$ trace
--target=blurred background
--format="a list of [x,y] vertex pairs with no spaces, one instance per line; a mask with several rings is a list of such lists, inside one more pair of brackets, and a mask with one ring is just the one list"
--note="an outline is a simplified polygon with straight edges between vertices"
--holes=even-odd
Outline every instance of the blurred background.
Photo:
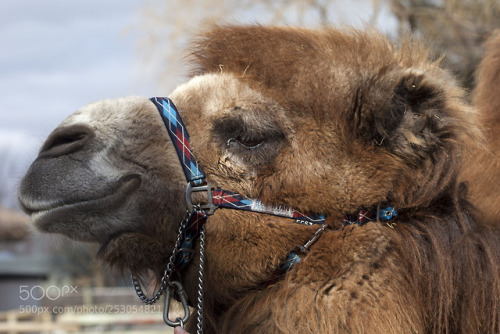
[[[374,25],[397,43],[400,37],[410,34],[425,41],[432,48],[435,57],[443,57],[443,64],[455,73],[460,83],[469,90],[474,87],[474,72],[483,52],[483,42],[495,28],[500,26],[500,0],[239,0],[96,0],[76,1],[54,0],[1,0],[0,6],[0,333],[93,331],[103,333],[165,331],[159,306],[147,310],[138,303],[127,280],[110,272],[101,264],[93,260],[96,246],[38,234],[30,228],[28,219],[19,210],[16,200],[16,187],[46,136],[64,118],[84,105],[101,99],[135,95],[150,97],[169,95],[174,88],[187,79],[183,53],[190,37],[213,23],[296,25],[318,28],[324,25],[365,27]],[[53,309],[78,304],[80,309]],[[89,308],[110,304],[114,309]]]

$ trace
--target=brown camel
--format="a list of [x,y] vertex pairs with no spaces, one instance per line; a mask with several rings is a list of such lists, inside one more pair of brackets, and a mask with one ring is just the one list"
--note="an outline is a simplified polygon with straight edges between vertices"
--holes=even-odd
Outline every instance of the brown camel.
[[[103,244],[99,256],[111,265],[138,275],[151,269],[160,278],[182,238],[181,262],[169,276],[180,278],[191,305],[197,306],[199,267],[203,263],[203,328],[205,333],[498,333],[500,320],[500,239],[498,229],[475,218],[465,186],[458,181],[466,141],[480,139],[475,110],[465,104],[462,92],[448,72],[429,59],[424,46],[408,40],[397,48],[377,32],[229,26],[213,28],[194,41],[192,52],[194,69],[193,78],[176,89],[167,99],[127,98],[101,101],[87,106],[65,119],[46,141],[20,185],[19,201],[39,230]],[[179,228],[191,200],[199,209],[208,194],[215,206],[224,203],[223,191],[242,195],[246,199],[259,199],[250,206],[267,213],[217,208],[199,231],[199,242],[190,250],[187,229]],[[200,165],[185,163],[193,176],[203,169],[207,179],[216,189],[186,197],[186,176],[176,151],[178,147],[182,163],[193,153]],[[165,125],[180,124],[174,103],[190,135],[190,142],[175,129],[172,142]],[[284,266],[285,259],[301,259],[294,266]],[[291,210],[309,214],[291,219]],[[197,321],[190,321],[187,328],[194,333]],[[191,186],[205,182],[195,178]],[[197,256],[203,248],[205,257]]]

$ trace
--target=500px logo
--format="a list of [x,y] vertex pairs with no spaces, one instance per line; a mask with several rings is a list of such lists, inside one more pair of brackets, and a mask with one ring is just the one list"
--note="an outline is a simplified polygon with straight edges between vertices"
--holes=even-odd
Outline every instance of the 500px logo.
[[47,287],[43,287],[39,285],[32,286],[31,288],[27,285],[21,285],[19,288],[19,298],[24,301],[29,299],[36,300],[40,300],[45,297],[50,300],[56,300],[62,296],[66,296],[70,294],[78,294],[77,286],[68,286],[58,287],[53,285]]

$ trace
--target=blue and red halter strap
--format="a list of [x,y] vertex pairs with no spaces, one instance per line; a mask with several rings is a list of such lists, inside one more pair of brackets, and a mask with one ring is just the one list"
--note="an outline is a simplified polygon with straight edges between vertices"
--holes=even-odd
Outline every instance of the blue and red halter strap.
[[325,216],[320,214],[311,214],[307,215],[291,209],[285,209],[266,206],[257,200],[247,198],[236,193],[233,193],[225,190],[217,189],[213,189],[213,204],[219,207],[233,209],[264,213],[286,218],[294,219],[295,223],[312,226],[317,224],[321,225],[325,223]]
[[361,226],[368,222],[376,221],[387,222],[391,220],[397,216],[397,210],[391,206],[381,207],[373,207],[369,209],[365,208],[359,208],[355,215],[346,215],[343,219],[343,224],[344,226],[356,224]]
[[[201,186],[207,184],[204,172],[191,151],[189,136],[188,132],[174,104],[168,97],[154,97],[150,99],[156,106],[168,131],[169,135],[179,157],[187,182],[194,186]],[[285,209],[266,206],[257,200],[247,198],[239,194],[219,189],[207,189],[213,202],[208,205],[212,207],[210,214],[217,208],[224,208],[242,210],[263,213],[293,219],[297,224],[325,226],[325,216],[321,214],[313,214],[307,215],[291,209]],[[194,249],[194,244],[199,234],[201,228],[207,220],[209,213],[202,210],[193,209],[188,218],[181,243],[181,250],[177,257],[175,265],[182,267],[189,263]],[[344,225],[355,224],[362,225],[370,221],[387,221],[397,216],[396,210],[390,206],[385,208],[359,209],[355,217],[347,216],[344,220]],[[286,260],[273,276],[288,272],[292,266],[300,261],[300,256],[295,252],[291,252]]]
[[172,142],[174,145],[182,166],[187,182],[196,185],[201,185],[206,183],[205,178],[205,174],[195,158],[191,150],[189,134],[174,104],[169,98],[161,97],[154,97],[150,99],[156,106],[162,118]]

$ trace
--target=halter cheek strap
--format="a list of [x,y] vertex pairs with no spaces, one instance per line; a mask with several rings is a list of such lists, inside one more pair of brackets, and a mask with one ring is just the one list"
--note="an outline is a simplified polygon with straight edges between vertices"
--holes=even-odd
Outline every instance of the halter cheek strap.
[[172,142],[174,145],[185,175],[187,182],[196,185],[201,185],[206,184],[205,175],[201,167],[195,158],[191,150],[190,143],[190,138],[186,128],[174,104],[170,99],[162,97],[154,97],[149,99],[154,103],[158,110],[167,129]]

